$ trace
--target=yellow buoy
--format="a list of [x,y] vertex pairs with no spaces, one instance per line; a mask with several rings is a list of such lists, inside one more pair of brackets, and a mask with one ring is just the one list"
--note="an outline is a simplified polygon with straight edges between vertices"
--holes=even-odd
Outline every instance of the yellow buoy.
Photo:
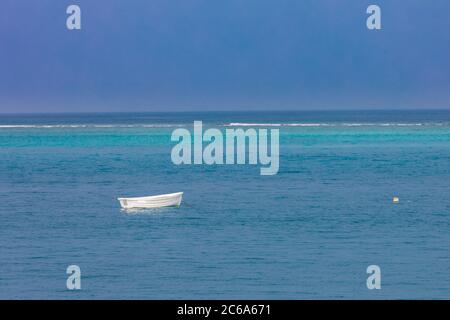
[[393,203],[399,203],[399,198],[397,197],[393,197]]

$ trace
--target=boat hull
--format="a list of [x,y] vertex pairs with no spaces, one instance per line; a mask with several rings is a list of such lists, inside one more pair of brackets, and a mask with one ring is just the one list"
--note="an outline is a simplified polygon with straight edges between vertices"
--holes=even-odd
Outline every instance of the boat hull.
[[126,209],[145,208],[155,208],[175,206],[180,206],[182,198],[183,192],[179,192],[177,193],[167,194],[163,195],[143,197],[127,198],[118,198],[119,201],[122,208]]

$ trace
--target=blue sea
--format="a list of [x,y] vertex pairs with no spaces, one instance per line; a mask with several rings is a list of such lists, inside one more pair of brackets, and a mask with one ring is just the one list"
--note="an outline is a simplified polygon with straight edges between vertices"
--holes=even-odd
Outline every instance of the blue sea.
[[[146,113],[0,115],[0,299],[450,299],[450,111],[312,111],[308,112]],[[221,129],[233,127],[280,129],[280,167],[277,175],[261,176],[258,165],[174,165],[171,160],[171,132],[178,127],[192,128],[193,120],[202,120],[204,125]],[[129,212],[121,210],[117,197],[154,195],[184,191],[183,202],[179,208],[152,209]],[[67,290],[66,267],[77,264],[81,270],[81,290]],[[366,285],[368,265],[378,265],[381,269],[381,290],[369,290]],[[399,197],[400,203],[393,204],[392,197]]]

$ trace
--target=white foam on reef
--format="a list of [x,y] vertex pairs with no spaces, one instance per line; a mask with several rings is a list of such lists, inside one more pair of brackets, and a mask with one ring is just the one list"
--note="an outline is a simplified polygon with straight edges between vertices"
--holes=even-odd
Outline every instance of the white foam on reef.
[[[345,122],[339,123],[255,123],[233,122],[231,123],[223,124],[224,127],[362,127],[366,126],[379,127],[406,127],[429,126],[450,126],[450,123],[435,123],[431,122],[425,123],[343,123]],[[62,129],[67,128],[67,129],[88,128],[173,128],[187,126],[187,124],[169,124],[164,124],[6,124],[0,125],[0,129],[12,129],[16,128],[29,129],[49,129],[58,128]]]
[[17,125],[0,125],[0,129],[21,128],[33,128],[40,129],[63,128],[161,128],[180,127],[184,125],[179,124],[66,124],[44,125],[31,125],[19,124]]
[[330,124],[312,123],[230,123],[225,125],[226,126],[234,127],[235,126],[266,126],[264,127],[271,126],[279,127],[282,126],[295,126],[306,127],[325,126]]
[[277,127],[323,127],[321,126],[329,127],[327,126],[334,127],[338,127],[342,126],[347,127],[372,126],[414,126],[437,125],[443,125],[440,123],[229,123],[224,126],[233,127],[261,126],[268,127],[274,126]]

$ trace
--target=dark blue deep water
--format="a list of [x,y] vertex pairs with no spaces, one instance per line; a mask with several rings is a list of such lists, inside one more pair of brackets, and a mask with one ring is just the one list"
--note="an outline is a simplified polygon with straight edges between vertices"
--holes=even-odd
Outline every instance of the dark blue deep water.
[[[443,111],[387,111],[361,112],[344,112],[85,114],[0,115],[0,298],[65,299],[135,298],[140,299],[193,298],[304,299],[326,298],[335,299],[394,299],[415,298],[450,299],[450,113]],[[179,126],[190,128],[195,119],[223,130],[230,123],[249,124],[277,124],[280,131],[280,170],[276,176],[260,176],[259,165],[173,165],[169,154],[175,143],[170,141],[171,132]],[[117,197],[170,193],[184,190],[182,207],[125,212],[120,209]],[[82,276],[80,292],[66,290],[66,267],[72,264],[80,265]],[[366,268],[373,264],[381,266],[382,290],[368,290]],[[392,204],[393,196],[400,197],[400,203]]]

